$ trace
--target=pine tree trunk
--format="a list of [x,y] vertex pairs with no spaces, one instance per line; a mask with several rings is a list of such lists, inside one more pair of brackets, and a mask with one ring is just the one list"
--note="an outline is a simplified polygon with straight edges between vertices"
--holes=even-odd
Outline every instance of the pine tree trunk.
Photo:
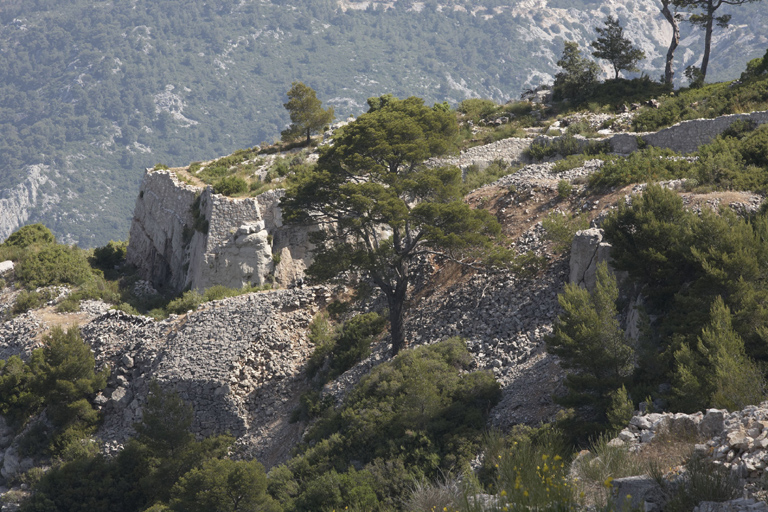
[[714,7],[710,0],[708,8],[708,17],[706,25],[704,55],[703,55],[701,68],[702,78],[705,79],[707,71],[710,54],[714,17]]
[[680,30],[677,21],[672,13],[669,9],[670,0],[662,0],[663,7],[662,12],[665,17],[672,27],[673,35],[666,57],[665,72],[665,82],[670,85],[673,84],[674,76],[673,63],[674,53],[679,44],[680,38]]
[[404,314],[407,285],[407,281],[403,282],[399,282],[393,294],[387,295],[389,311],[390,329],[390,334],[392,339],[393,355],[397,355],[405,346]]

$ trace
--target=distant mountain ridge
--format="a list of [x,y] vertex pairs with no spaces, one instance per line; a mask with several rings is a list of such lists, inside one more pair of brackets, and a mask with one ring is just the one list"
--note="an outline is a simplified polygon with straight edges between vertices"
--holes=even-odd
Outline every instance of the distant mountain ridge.
[[[388,93],[400,96],[419,95],[429,102],[457,102],[470,97],[486,97],[499,102],[518,97],[522,89],[551,81],[564,40],[576,40],[585,48],[607,13],[618,15],[628,34],[649,55],[640,68],[653,78],[661,74],[669,33],[655,0],[569,1],[560,0],[411,2],[275,1],[132,0],[125,2],[71,0],[0,2],[0,176],[0,219],[0,240],[8,236],[20,223],[43,221],[63,240],[91,246],[126,237],[139,181],[144,168],[159,163],[178,165],[219,156],[275,138],[288,122],[284,95],[293,80],[305,81],[341,118],[364,111],[366,98]],[[730,29],[716,31],[710,80],[736,78],[747,60],[763,54],[768,43],[768,5],[763,2],[736,9]],[[701,56],[702,35],[685,26],[677,61],[678,73]],[[41,194],[29,194],[24,184],[37,168],[45,179]]]

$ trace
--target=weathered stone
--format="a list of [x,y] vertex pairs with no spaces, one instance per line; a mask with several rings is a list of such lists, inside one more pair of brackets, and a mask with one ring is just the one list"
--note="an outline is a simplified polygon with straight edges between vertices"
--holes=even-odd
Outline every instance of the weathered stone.
[[621,510],[642,510],[646,507],[646,503],[660,507],[665,503],[665,497],[662,490],[654,479],[648,476],[633,476],[613,480],[611,494],[613,505]]
[[[232,199],[214,193],[210,187],[204,189],[181,183],[172,172],[148,170],[143,179],[134,212],[127,257],[128,262],[136,266],[141,277],[149,281],[157,288],[174,292],[189,288],[203,290],[215,285],[239,288],[248,285],[262,285],[271,277],[284,286],[290,285],[303,276],[303,271],[311,261],[311,246],[307,234],[317,227],[283,226],[279,202],[283,191],[271,190],[253,198]],[[280,264],[274,265],[273,253],[279,255]]]
[[13,271],[14,267],[14,265],[12,261],[9,260],[0,262],[0,276],[2,276]]
[[730,447],[736,450],[746,450],[753,439],[749,438],[743,430],[737,430],[739,431],[732,432],[727,435],[727,440]]
[[711,437],[721,434],[724,429],[724,419],[726,411],[715,409],[708,409],[702,420],[699,424],[699,432],[702,436]]
[[598,262],[609,262],[611,245],[603,241],[603,233],[602,229],[592,228],[577,232],[574,237],[571,250],[570,265],[570,282],[585,288],[589,291],[593,290],[596,283],[596,274]]

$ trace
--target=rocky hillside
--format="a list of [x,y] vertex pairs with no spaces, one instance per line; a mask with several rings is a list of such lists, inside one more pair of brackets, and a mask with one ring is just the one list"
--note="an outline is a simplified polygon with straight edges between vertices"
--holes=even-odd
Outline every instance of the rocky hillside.
[[[76,324],[95,357],[96,368],[111,370],[104,389],[89,400],[104,418],[92,434],[104,454],[117,457],[135,436],[149,404],[150,386],[155,381],[194,407],[189,430],[199,439],[225,433],[234,436],[233,458],[256,459],[268,469],[284,470],[294,447],[321,449],[325,441],[302,445],[325,420],[300,412],[322,403],[326,408],[341,407],[358,394],[364,377],[392,363],[391,340],[385,331],[366,339],[367,354],[314,390],[319,378],[309,374],[321,344],[317,326],[323,313],[345,318],[382,309],[385,301],[377,292],[337,285],[305,286],[303,271],[312,260],[307,229],[283,225],[279,186],[288,168],[300,169],[316,160],[316,153],[295,150],[270,156],[256,148],[231,156],[226,172],[252,180],[232,198],[215,192],[208,175],[221,161],[199,162],[184,168],[147,170],[137,193],[127,257],[135,273],[122,276],[122,287],[134,303],[121,302],[127,295],[111,300],[122,309],[141,308],[150,314],[161,293],[182,295],[179,301],[215,287],[240,288],[275,284],[276,288],[200,303],[202,299],[159,320],[115,309],[101,300],[79,300],[75,285],[35,290],[45,301],[21,314],[18,306],[34,292],[24,289],[24,264],[1,266],[0,313],[9,319],[0,326],[0,360],[16,355],[27,361],[52,327]],[[660,131],[630,134],[595,113],[568,115],[524,134],[466,148],[457,156],[432,162],[461,166],[466,184],[481,176],[484,184],[467,192],[465,203],[493,214],[516,257],[513,265],[476,268],[434,256],[421,259],[405,320],[408,347],[433,346],[459,335],[469,354],[467,368],[487,371],[501,391],[483,427],[511,433],[517,425],[536,426],[557,420],[565,410],[556,400],[568,391],[562,361],[547,351],[547,341],[563,311],[557,297],[569,282],[593,292],[598,262],[610,260],[611,247],[601,227],[620,202],[644,192],[646,177],[657,178],[692,212],[725,206],[740,214],[755,214],[765,196],[706,182],[703,170],[692,179],[694,166],[705,161],[711,144],[723,144],[721,135],[741,126],[743,140],[765,133],[768,111],[681,122]],[[761,450],[764,414],[747,408],[742,413],[708,412],[706,416],[636,416],[614,444],[646,444],[678,421],[710,437],[699,450],[756,480],[765,466]],[[57,462],[43,456],[29,454],[22,434],[11,427],[0,423],[0,490],[20,499],[30,489],[25,476],[33,467]],[[620,320],[630,339],[638,340],[639,313],[633,308],[644,296],[624,290]],[[485,117],[481,123],[463,119],[469,137],[476,143],[512,123]],[[570,125],[601,127],[588,138],[554,132]],[[77,306],[73,312],[57,308],[70,296]],[[476,470],[489,462],[481,457],[472,462]],[[354,460],[349,465],[362,473],[364,465]],[[268,175],[270,190],[261,190]],[[101,277],[116,269],[106,267]]]
[[[143,169],[159,163],[173,166],[211,158],[276,138],[289,119],[281,104],[292,81],[300,79],[317,90],[321,99],[335,108],[338,119],[364,111],[366,98],[388,93],[398,96],[417,95],[429,101],[455,104],[467,98],[485,97],[501,103],[518,97],[524,89],[552,81],[564,40],[574,40],[584,47],[595,38],[594,28],[609,14],[619,16],[628,34],[648,55],[640,70],[652,78],[660,76],[670,33],[655,0],[624,0],[600,4],[585,1],[461,2],[292,2],[222,2],[215,8],[203,3],[142,1],[126,3],[54,2],[5,2],[0,12],[0,125],[6,136],[0,148],[0,240],[25,223],[44,222],[63,240],[89,248],[126,235]],[[710,80],[736,79],[746,61],[764,53],[767,31],[764,5],[757,3],[735,8],[729,29],[715,31]],[[702,35],[685,24],[677,58],[677,76],[701,57]]]

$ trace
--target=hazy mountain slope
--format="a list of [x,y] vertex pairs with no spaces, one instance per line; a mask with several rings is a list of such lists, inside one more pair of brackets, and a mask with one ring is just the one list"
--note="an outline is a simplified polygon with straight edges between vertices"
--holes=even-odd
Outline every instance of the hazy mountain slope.
[[[468,97],[481,96],[501,101],[518,96],[523,88],[550,80],[565,38],[586,45],[607,13],[617,13],[631,35],[650,55],[643,68],[653,77],[661,73],[668,32],[654,0],[613,0],[605,2],[544,0],[425,3],[414,2],[358,3],[326,1],[196,0],[133,0],[127,1],[41,0],[0,2],[0,217],[7,220],[0,225],[0,239],[4,238],[21,222],[44,221],[63,239],[89,246],[125,237],[142,168],[158,163],[179,164],[220,155],[276,137],[289,120],[281,104],[292,80],[301,80],[317,90],[319,97],[336,108],[338,117],[363,112],[366,98],[385,93],[455,103]],[[764,2],[735,10],[733,28],[716,34],[710,79],[737,77],[746,60],[764,52],[768,22]],[[701,52],[701,37],[688,29],[679,52],[681,68],[693,62]],[[25,184],[41,168],[50,192],[30,194]]]

